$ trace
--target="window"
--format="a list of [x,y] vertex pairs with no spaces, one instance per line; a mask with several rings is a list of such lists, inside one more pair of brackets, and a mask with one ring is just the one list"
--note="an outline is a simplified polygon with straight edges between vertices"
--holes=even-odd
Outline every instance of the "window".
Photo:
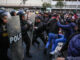
[[[52,0],[55,1],[59,1],[57,0]],[[61,0],[63,1],[65,0]]]
[[76,0],[64,0],[67,1],[78,1]]

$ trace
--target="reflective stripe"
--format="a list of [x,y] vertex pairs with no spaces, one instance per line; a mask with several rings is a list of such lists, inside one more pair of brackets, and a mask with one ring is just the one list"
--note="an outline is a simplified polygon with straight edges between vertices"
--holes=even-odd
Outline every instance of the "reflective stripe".
[[7,37],[8,35],[8,33],[3,33],[2,35],[3,37]]

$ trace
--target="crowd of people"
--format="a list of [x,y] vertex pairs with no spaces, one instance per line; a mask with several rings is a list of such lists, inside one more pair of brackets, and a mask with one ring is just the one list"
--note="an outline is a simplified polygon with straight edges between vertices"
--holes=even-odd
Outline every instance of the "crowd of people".
[[[48,53],[51,55],[55,55],[53,54],[58,53],[58,57],[65,57],[63,58],[70,57],[79,57],[80,55],[80,44],[79,46],[80,40],[80,18],[77,14],[77,12],[56,12],[58,11],[54,12],[35,12],[36,16],[35,17],[35,23],[30,22],[32,21],[29,22],[28,15],[29,12],[27,12],[24,10],[19,10],[16,14],[16,10],[12,10],[11,12],[8,12],[11,16],[16,16],[18,15],[20,19],[21,28],[22,38],[22,43],[25,42],[26,46],[26,56],[30,58],[32,57],[32,56],[30,52],[31,45],[31,43],[34,47],[36,43],[39,49],[40,45],[40,43],[37,39],[38,37],[41,38],[41,39],[43,42],[45,46],[43,54],[45,55],[49,52],[46,52],[50,49],[51,51]],[[7,30],[7,24],[8,20],[7,19],[8,17],[7,11],[3,9],[0,9],[0,60],[11,60],[13,59],[9,58],[7,53],[10,45],[9,38]],[[63,45],[60,51],[56,52],[55,51],[56,48],[61,41],[63,44]],[[32,44],[30,38],[28,35],[27,31],[30,31],[28,30],[33,30],[33,31],[32,35],[33,33]],[[64,51],[68,52],[67,53],[67,56],[65,56]],[[50,48],[48,47],[51,46]]]

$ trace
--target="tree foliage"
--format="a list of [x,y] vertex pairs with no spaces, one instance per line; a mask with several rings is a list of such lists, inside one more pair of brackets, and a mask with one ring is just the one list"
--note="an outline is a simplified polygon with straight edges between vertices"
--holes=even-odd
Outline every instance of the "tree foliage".
[[51,4],[49,3],[45,3],[47,2],[43,3],[42,7],[43,5],[43,8],[45,8],[51,7]]
[[25,2],[29,0],[23,0],[23,4],[27,3]]
[[65,2],[64,4],[63,0],[58,0],[58,1],[55,6],[58,7],[63,8],[65,6]]

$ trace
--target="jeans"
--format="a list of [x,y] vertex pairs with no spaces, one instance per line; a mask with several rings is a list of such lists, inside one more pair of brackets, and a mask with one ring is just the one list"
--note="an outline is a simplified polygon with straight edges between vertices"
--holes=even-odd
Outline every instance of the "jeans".
[[49,36],[48,41],[45,48],[48,49],[49,46],[52,41],[52,45],[51,52],[54,51],[57,46],[58,43],[61,42],[65,42],[67,40],[63,37],[65,36],[61,34],[57,35],[59,34],[49,33],[49,34],[48,38]]

